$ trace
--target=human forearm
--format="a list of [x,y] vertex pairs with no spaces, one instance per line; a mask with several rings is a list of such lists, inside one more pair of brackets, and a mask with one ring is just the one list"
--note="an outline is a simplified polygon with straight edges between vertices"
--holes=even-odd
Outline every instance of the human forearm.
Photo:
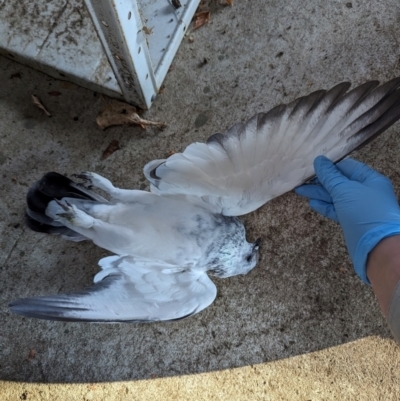
[[300,195],[309,198],[310,207],[325,216],[339,223],[342,227],[348,251],[357,274],[366,284],[371,284],[382,311],[386,318],[395,339],[400,345],[400,208],[396,194],[389,178],[372,169],[367,165],[352,159],[345,159],[335,165],[328,159],[324,157],[317,157],[314,162],[315,171],[318,180],[310,184],[297,187],[296,192]]
[[387,317],[393,293],[400,279],[400,235],[396,235],[384,239],[370,252],[367,263],[367,276],[371,284],[382,311],[386,318]]

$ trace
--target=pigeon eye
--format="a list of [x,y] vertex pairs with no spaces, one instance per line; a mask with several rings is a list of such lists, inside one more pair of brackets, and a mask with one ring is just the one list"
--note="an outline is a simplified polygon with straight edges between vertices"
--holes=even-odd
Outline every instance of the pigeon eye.
[[246,258],[246,261],[249,262],[252,260],[252,255],[248,255]]

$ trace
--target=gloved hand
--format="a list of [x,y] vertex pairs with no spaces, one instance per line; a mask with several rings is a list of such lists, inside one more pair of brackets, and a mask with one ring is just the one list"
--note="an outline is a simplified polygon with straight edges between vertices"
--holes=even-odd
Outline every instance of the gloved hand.
[[318,156],[314,162],[314,168],[319,182],[300,186],[294,191],[299,195],[309,198],[311,208],[334,221],[339,222],[343,230],[346,244],[356,272],[363,281],[369,284],[366,272],[366,267],[368,255],[381,240],[387,237],[400,234],[400,208],[390,180],[366,165],[353,159],[346,159],[334,165],[330,160],[323,156]]

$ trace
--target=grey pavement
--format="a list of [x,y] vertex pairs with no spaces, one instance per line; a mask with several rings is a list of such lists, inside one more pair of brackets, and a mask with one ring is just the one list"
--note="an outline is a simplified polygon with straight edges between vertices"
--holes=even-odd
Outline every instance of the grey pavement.
[[[194,317],[174,323],[141,325],[113,324],[107,325],[42,321],[11,315],[6,304],[15,298],[74,291],[90,285],[97,269],[97,261],[107,253],[90,243],[75,243],[31,232],[24,227],[23,218],[25,195],[30,184],[49,170],[69,174],[84,171],[97,171],[122,188],[148,188],[141,169],[146,162],[181,150],[193,141],[201,141],[239,121],[317,89],[328,88],[346,79],[357,84],[369,79],[387,80],[400,75],[400,4],[397,0],[367,1],[235,1],[232,7],[223,7],[216,1],[210,1],[211,23],[189,34],[195,41],[184,39],[165,82],[165,89],[144,118],[168,122],[164,131],[134,127],[114,127],[102,132],[95,124],[96,115],[104,105],[100,96],[86,89],[70,86],[7,59],[0,57],[0,231],[0,281],[2,285],[0,309],[0,400],[148,400],[156,399],[231,400],[397,400],[400,393],[400,352],[391,337],[371,289],[360,281],[353,271],[339,226],[311,212],[304,200],[291,193],[285,194],[244,218],[250,240],[262,237],[261,257],[258,266],[246,276],[216,281],[219,295],[213,305]],[[389,176],[400,195],[400,126],[398,122],[369,145],[352,155]],[[49,118],[31,103],[30,94],[37,94],[53,115]],[[101,154],[112,140],[118,140],[121,148],[104,161]],[[60,91],[60,96],[49,96],[50,91]]]

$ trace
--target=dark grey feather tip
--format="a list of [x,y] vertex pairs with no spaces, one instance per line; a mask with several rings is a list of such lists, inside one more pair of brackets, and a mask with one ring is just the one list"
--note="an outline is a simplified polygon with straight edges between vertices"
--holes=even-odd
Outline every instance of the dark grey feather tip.
[[224,135],[221,133],[215,133],[208,138],[206,142],[208,144],[214,143],[218,143],[219,145],[223,146]]
[[149,176],[154,179],[158,179],[157,180],[161,179],[161,177],[157,176],[156,172],[157,168],[161,165],[158,166],[150,171]]

